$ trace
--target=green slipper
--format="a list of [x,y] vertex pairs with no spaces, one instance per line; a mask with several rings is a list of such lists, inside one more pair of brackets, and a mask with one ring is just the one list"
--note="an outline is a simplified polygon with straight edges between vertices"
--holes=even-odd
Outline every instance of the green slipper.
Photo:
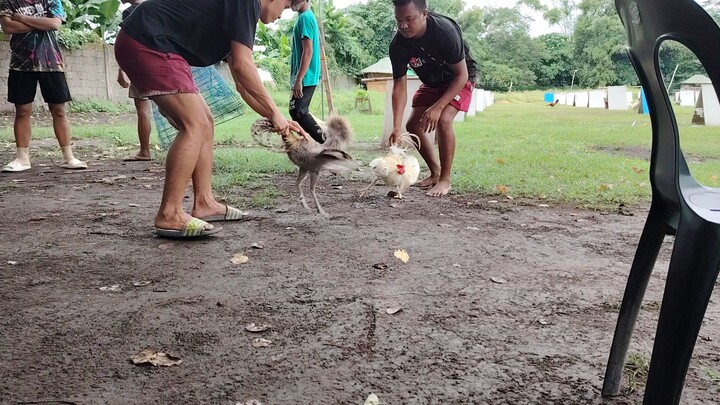
[[245,212],[233,207],[226,205],[226,214],[220,214],[212,215],[205,217],[200,218],[204,221],[208,222],[229,221],[239,221],[250,215],[246,212]]
[[160,228],[156,228],[155,231],[156,235],[163,237],[174,238],[192,238],[208,236],[219,232],[223,228],[214,226],[198,218],[192,218],[184,224],[182,230]]

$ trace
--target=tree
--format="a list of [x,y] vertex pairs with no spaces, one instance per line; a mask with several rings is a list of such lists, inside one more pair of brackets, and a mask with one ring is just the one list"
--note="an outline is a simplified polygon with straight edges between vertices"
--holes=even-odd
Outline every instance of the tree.
[[535,71],[536,78],[536,85],[541,88],[546,88],[567,86],[571,86],[574,55],[574,48],[570,37],[559,33],[552,33],[540,36],[537,40],[543,48],[543,56]]
[[575,54],[577,74],[576,80],[581,86],[592,87],[621,84],[637,83],[637,79],[627,56],[625,32],[621,22],[618,17],[612,0],[584,0],[579,4],[580,12],[575,28],[574,38],[575,42]]
[[365,5],[355,5],[348,7],[345,11],[348,22],[347,27],[349,36],[357,39],[362,46],[367,58],[364,62],[365,67],[388,55],[389,44],[395,33],[396,27],[393,7],[391,2],[384,0],[369,0]]

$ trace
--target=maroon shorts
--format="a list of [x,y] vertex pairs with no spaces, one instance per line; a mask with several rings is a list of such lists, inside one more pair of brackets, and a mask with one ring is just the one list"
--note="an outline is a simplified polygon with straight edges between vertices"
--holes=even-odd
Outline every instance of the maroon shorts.
[[183,93],[199,93],[194,81],[189,64],[179,54],[160,52],[147,47],[133,38],[121,29],[116,39],[114,47],[116,59],[121,69],[125,72],[137,91],[138,98],[150,97],[160,95]]
[[[451,83],[446,83],[448,84],[438,87],[432,87],[422,84],[415,94],[412,101],[412,107],[430,107],[441,98]],[[458,95],[457,95],[448,103],[460,111],[468,112],[472,97],[473,83],[467,82]]]

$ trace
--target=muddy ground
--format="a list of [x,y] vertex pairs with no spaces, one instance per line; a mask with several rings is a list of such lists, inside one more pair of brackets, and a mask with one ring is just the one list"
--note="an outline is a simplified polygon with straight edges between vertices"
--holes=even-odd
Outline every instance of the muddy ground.
[[[631,404],[641,402],[644,376],[624,381],[625,396],[603,401],[599,393],[623,287],[647,212],[644,206],[608,213],[496,197],[453,195],[438,200],[412,189],[403,203],[385,197],[386,186],[374,186],[365,199],[357,196],[367,183],[360,178],[343,181],[341,190],[326,176],[321,181],[320,200],[333,216],[329,220],[304,211],[296,198],[291,174],[273,179],[284,193],[272,207],[252,208],[250,220],[224,224],[222,233],[200,241],[170,241],[153,236],[152,220],[161,195],[164,171],[160,162],[124,162],[103,152],[103,144],[77,142],[77,154],[91,165],[88,171],[69,171],[53,166],[54,140],[33,142],[33,169],[20,174],[0,174],[0,403],[145,404],[245,404],[256,400],[266,404],[361,404],[373,392],[385,404]],[[715,296],[709,306],[684,389],[682,404],[710,404],[720,398],[720,307]],[[630,349],[640,364],[649,358],[672,240],[663,246]],[[144,349],[160,350],[182,359],[182,364],[163,368],[132,364],[130,358]],[[11,160],[15,149],[11,143],[0,144],[0,163]],[[254,192],[237,188],[229,193],[233,202],[248,199]],[[264,333],[245,330],[249,323],[270,325]],[[410,255],[406,264],[393,256],[398,248]],[[235,264],[230,260],[239,253],[248,257],[247,263]],[[272,341],[265,347],[252,346],[258,337]]]

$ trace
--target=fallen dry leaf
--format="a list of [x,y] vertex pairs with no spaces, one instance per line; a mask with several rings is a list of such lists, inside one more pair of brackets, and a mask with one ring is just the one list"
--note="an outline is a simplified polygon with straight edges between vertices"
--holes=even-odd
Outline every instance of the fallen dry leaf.
[[367,398],[364,403],[363,405],[379,405],[380,403],[379,398],[373,393],[371,393]]
[[603,183],[603,184],[598,185],[597,189],[599,190],[597,191],[604,192],[613,189],[614,185],[612,184],[607,183]]
[[149,363],[155,366],[168,366],[179,365],[182,363],[182,359],[170,355],[166,353],[160,352],[150,349],[146,349],[135,355],[131,357],[131,361],[135,364],[142,364]]
[[395,257],[404,263],[407,263],[409,260],[409,254],[403,249],[397,249],[399,250],[395,250],[394,255]]
[[135,282],[134,281],[133,286],[137,287],[141,287],[146,286],[151,284],[151,281],[144,280],[146,281],[141,281]]
[[507,186],[503,185],[498,185],[495,187],[498,192],[502,194],[507,194],[509,190],[509,189]]
[[266,331],[271,328],[271,326],[267,324],[262,324],[250,323],[245,326],[245,329],[250,332],[257,333]]
[[248,262],[250,260],[249,259],[246,255],[238,253],[232,257],[231,262],[234,264],[243,264]]
[[551,322],[543,318],[541,318],[537,320],[538,323],[542,325],[549,325]]
[[643,172],[643,170],[635,166],[633,166],[632,169],[635,173],[639,174]]
[[139,207],[139,205],[134,203],[129,203],[128,206],[131,207]]
[[107,291],[114,292],[121,291],[121,289],[120,285],[112,285],[110,286],[104,286],[99,288],[100,291]]
[[710,177],[710,179],[713,183],[717,183],[718,179],[718,176],[714,175]]
[[169,243],[164,243],[159,245],[158,248],[162,250],[166,250],[171,248],[175,246],[175,243],[171,242],[167,242]]
[[505,163],[504,159],[500,158],[497,158],[496,161],[498,164],[502,165],[506,164]]
[[251,245],[252,248],[259,249],[263,249],[264,247],[264,242],[260,241],[258,242],[253,242]]
[[498,284],[503,284],[507,282],[506,280],[500,277],[493,277],[492,276],[491,281]]
[[252,345],[253,347],[257,348],[268,347],[272,342],[272,341],[267,339],[261,338],[257,338],[253,340]]
[[17,261],[9,260],[7,262],[8,265],[17,265],[18,262]]
[[401,307],[393,307],[386,309],[386,313],[390,315],[392,315],[402,311],[404,309]]

